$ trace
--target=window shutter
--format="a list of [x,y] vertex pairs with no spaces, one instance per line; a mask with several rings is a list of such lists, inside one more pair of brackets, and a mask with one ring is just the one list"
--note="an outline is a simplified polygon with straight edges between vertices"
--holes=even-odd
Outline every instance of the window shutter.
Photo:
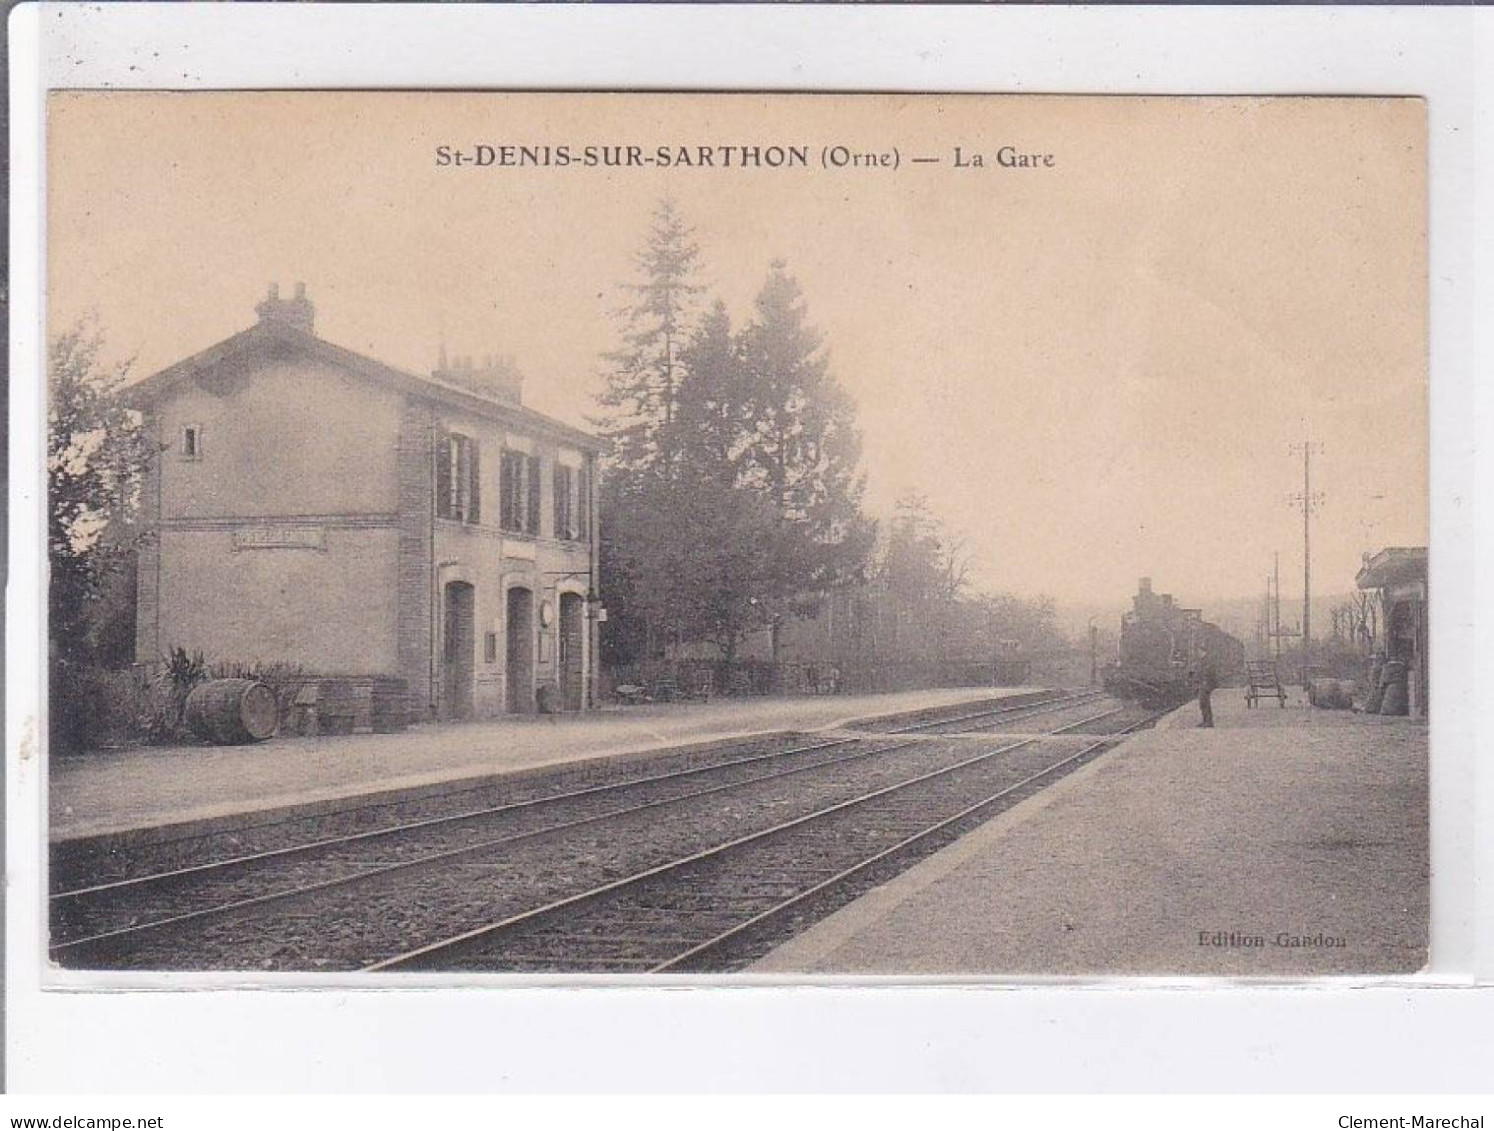
[[474,438],[469,441],[470,455],[469,503],[467,521],[471,523],[481,522],[481,483],[480,442]]
[[512,453],[505,449],[500,455],[500,526],[507,531],[514,528],[515,509],[513,505],[514,485],[513,486],[514,469]]
[[470,502],[468,495],[470,479],[470,461],[471,449],[470,440],[465,436],[453,434],[453,517],[463,521],[467,521]]
[[590,497],[590,478],[587,465],[583,465],[577,472],[577,538],[584,541],[590,541],[590,518],[591,514]]
[[571,468],[556,464],[553,469],[554,529],[557,539],[569,539],[573,537],[571,526],[571,503],[572,473]]
[[540,531],[541,499],[541,460],[536,456],[528,456],[528,497],[527,532],[538,535]]
[[451,518],[451,480],[452,476],[450,435],[443,433],[438,433],[436,440],[435,480],[436,512],[438,517]]

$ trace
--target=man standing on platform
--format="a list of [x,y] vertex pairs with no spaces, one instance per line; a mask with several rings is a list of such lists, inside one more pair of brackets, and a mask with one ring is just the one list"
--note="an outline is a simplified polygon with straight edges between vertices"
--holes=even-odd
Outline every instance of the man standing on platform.
[[1200,727],[1212,728],[1214,726],[1211,701],[1212,692],[1217,687],[1218,675],[1216,664],[1207,648],[1201,648],[1198,659],[1197,669],[1198,691],[1198,702],[1201,713]]

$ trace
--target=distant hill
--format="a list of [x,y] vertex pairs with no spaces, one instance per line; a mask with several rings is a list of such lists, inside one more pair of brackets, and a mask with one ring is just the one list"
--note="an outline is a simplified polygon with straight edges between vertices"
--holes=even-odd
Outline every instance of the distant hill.
[[[1201,599],[1182,593],[1176,595],[1181,605],[1201,608],[1204,618],[1249,644],[1254,640],[1265,593],[1253,596]],[[1104,603],[1074,602],[1059,605],[1056,610],[1060,630],[1072,641],[1082,640],[1091,621],[1107,633],[1118,630],[1121,616],[1132,607],[1129,593],[1123,600]],[[1315,596],[1313,600],[1313,636],[1319,640],[1331,632],[1331,609],[1355,599],[1354,592],[1339,592]],[[1300,594],[1283,593],[1280,620],[1284,629],[1300,627],[1302,608]]]

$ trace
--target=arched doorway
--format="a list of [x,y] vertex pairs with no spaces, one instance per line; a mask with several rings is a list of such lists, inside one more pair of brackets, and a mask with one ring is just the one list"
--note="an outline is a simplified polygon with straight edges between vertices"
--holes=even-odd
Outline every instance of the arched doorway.
[[474,589],[469,583],[453,581],[445,584],[443,606],[443,641],[440,716],[446,719],[463,719],[471,717],[473,708],[474,657]]
[[534,659],[533,592],[526,588],[516,587],[508,590],[506,609],[506,704],[508,713],[532,713],[534,709]]
[[585,692],[584,641],[584,598],[575,593],[560,593],[559,602],[559,673],[562,695],[562,708],[566,711],[579,711],[583,709]]

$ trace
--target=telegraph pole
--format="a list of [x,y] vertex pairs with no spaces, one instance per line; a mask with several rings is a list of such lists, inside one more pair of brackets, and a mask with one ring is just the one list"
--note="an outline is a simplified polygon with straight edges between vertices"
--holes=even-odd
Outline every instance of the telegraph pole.
[[1304,586],[1302,628],[1303,670],[1303,687],[1307,685],[1311,648],[1311,609],[1310,517],[1314,509],[1323,503],[1322,492],[1315,494],[1311,491],[1310,458],[1314,450],[1322,452],[1322,444],[1305,439],[1301,444],[1292,445],[1292,452],[1300,450],[1303,457],[1303,491],[1290,497],[1292,504],[1301,506],[1303,512],[1304,566]]
[[1257,635],[1258,655],[1261,660],[1269,659],[1271,652],[1272,616],[1271,612],[1272,590],[1272,582],[1270,574],[1265,576],[1264,598],[1257,627]]
[[1272,635],[1274,642],[1274,659],[1279,671],[1281,630],[1280,619],[1280,586],[1279,563],[1279,551],[1274,551],[1274,595],[1272,603],[1273,616]]

